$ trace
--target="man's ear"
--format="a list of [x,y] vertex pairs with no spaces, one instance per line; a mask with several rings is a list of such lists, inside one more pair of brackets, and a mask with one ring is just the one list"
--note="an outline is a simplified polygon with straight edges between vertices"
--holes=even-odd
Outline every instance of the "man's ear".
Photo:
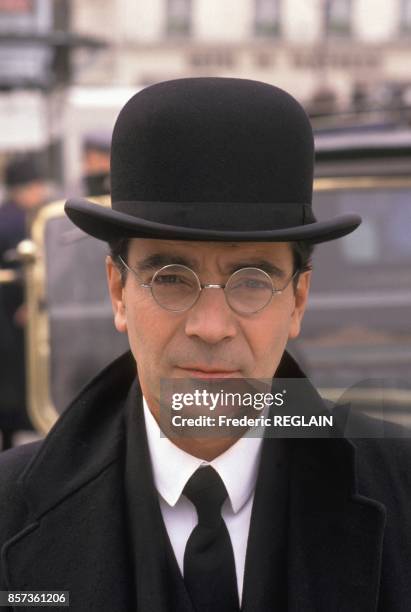
[[127,331],[127,326],[124,296],[124,288],[119,269],[114,263],[111,257],[107,255],[106,260],[106,268],[108,285],[114,317],[114,325],[119,332],[126,333]]
[[299,275],[297,287],[294,290],[294,297],[295,303],[291,318],[288,339],[296,338],[299,334],[301,329],[301,324],[307,304],[311,279],[311,271],[306,271]]

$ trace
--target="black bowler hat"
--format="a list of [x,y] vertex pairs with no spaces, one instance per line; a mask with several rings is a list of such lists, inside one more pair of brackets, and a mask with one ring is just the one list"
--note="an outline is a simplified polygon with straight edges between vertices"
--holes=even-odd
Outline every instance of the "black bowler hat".
[[131,98],[119,114],[113,133],[111,155],[112,208],[108,209],[83,199],[69,199],[64,208],[70,219],[85,232],[105,241],[123,237],[159,238],[181,240],[250,241],[278,241],[305,240],[318,243],[343,236],[354,230],[361,222],[359,215],[347,214],[328,221],[317,222],[311,208],[314,152],[312,130],[305,112],[293,97],[277,87],[256,81],[230,78],[188,78],[164,82],[148,87]]

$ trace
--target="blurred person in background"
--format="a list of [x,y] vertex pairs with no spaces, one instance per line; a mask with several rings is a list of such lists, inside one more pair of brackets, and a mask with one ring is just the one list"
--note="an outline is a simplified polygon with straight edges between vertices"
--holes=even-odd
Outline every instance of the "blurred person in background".
[[[0,285],[0,390],[0,427],[3,438],[3,449],[12,445],[12,435],[16,430],[32,429],[25,410],[25,368],[24,329],[26,321],[26,313],[22,283],[18,281]],[[30,219],[47,199],[48,187],[46,173],[39,154],[31,153],[11,158],[5,169],[4,180],[6,195],[5,201],[0,207],[0,268],[19,268],[15,251],[18,244],[28,236],[28,227]]]
[[97,196],[109,194],[110,188],[110,145],[111,139],[108,134],[99,132],[87,135],[84,141],[83,150],[83,176],[82,178],[84,194],[90,196]]

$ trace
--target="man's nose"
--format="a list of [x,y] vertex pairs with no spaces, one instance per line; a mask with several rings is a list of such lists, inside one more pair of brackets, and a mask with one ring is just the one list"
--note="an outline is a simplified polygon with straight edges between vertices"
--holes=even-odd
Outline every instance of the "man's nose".
[[236,327],[235,314],[228,305],[226,299],[223,288],[206,288],[202,290],[198,299],[194,306],[188,311],[185,326],[185,331],[188,336],[195,336],[210,344],[215,344],[225,339],[234,337],[236,334]]

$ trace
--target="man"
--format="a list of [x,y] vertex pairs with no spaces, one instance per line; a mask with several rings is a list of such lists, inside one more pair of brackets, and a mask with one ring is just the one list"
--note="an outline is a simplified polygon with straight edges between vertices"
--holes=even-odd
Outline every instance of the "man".
[[110,151],[111,137],[104,133],[97,132],[88,134],[85,138],[83,143],[82,158],[82,177],[83,189],[85,194],[91,196],[106,195],[110,190],[110,182],[109,178],[110,172]]
[[308,296],[312,244],[349,234],[361,221],[355,214],[317,223],[312,212],[313,140],[308,119],[299,104],[281,89],[248,80],[204,78],[169,81],[148,88],[132,98],[120,113],[113,133],[111,166],[112,210],[79,199],[66,204],[67,216],[84,231],[111,244],[106,266],[116,328],[128,336],[131,352],[117,360],[88,385],[59,420],[42,445],[27,446],[2,455],[0,495],[1,588],[11,590],[67,590],[74,610],[203,611],[320,611],[381,612],[411,609],[410,535],[408,514],[410,451],[400,440],[346,440],[329,431],[324,439],[194,435],[161,437],[159,424],[162,418],[161,381],[187,382],[255,379],[300,380],[305,394],[288,408],[297,414],[308,403],[317,413],[328,413],[327,407],[285,349],[287,340],[298,335]]
[[[32,429],[25,410],[25,371],[24,348],[24,328],[26,320],[26,308],[24,303],[23,288],[20,282],[14,282],[6,285],[0,285],[0,361],[2,365],[0,377],[0,387],[2,391],[0,402],[0,428],[3,433],[3,449],[11,445],[13,432],[20,429]],[[6,200],[0,207],[0,268],[16,267],[14,251],[18,244],[27,237],[28,218],[46,201],[48,188],[46,174],[40,160],[39,154],[33,153],[15,156],[6,165],[4,179],[6,190]]]
[[46,173],[40,160],[39,154],[32,153],[13,157],[5,167],[4,181],[6,192],[6,199],[0,208],[0,256],[3,264],[3,259],[8,250],[12,249],[27,236],[27,217],[44,203],[47,198],[48,189]]

